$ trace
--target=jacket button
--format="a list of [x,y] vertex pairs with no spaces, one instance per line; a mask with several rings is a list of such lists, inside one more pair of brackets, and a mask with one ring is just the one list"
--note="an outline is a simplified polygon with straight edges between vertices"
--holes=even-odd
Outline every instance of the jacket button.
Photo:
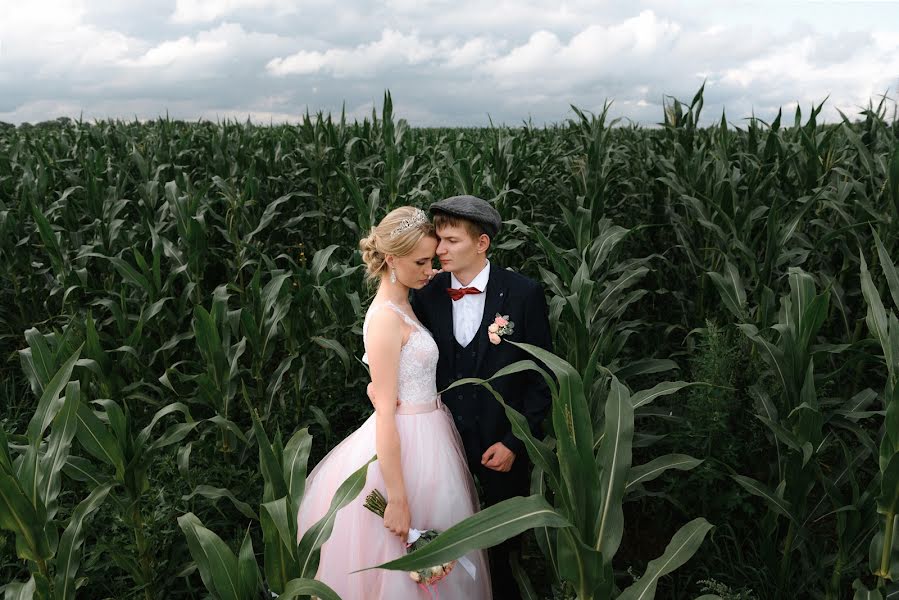
[[459,401],[463,399],[463,394],[459,393],[457,397]]

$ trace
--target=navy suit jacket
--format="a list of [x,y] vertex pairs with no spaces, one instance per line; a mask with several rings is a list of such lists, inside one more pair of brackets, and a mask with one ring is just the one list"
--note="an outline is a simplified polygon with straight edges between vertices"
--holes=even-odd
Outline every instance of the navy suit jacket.
[[[505,342],[495,345],[488,341],[487,330],[497,314],[506,315],[514,325],[514,333],[503,338],[513,341],[528,343],[552,352],[552,345],[547,306],[542,287],[536,282],[522,275],[491,264],[482,323],[476,334],[479,343],[474,377],[487,379],[500,369],[518,361],[529,359],[543,365],[524,351]],[[452,413],[463,442],[469,462],[479,464],[484,451],[496,442],[501,442],[516,454],[518,461],[527,459],[524,444],[513,435],[509,422],[501,405],[485,387],[477,386],[473,402],[468,395],[462,396],[457,388],[443,394],[442,399]],[[437,367],[437,390],[444,390],[455,381],[452,301],[445,290],[450,287],[451,275],[446,272],[438,274],[425,288],[412,292],[411,305],[420,322],[431,331],[439,348],[439,359]],[[542,376],[533,370],[504,376],[490,383],[506,403],[525,416],[535,437],[542,440],[541,424],[551,404],[551,393]]]

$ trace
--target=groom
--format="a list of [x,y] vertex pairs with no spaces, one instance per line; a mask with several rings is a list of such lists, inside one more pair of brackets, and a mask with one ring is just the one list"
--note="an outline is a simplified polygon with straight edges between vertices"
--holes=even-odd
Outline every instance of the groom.
[[[512,363],[532,357],[507,341],[524,342],[551,351],[551,338],[546,301],[541,286],[532,280],[489,261],[487,252],[503,224],[499,213],[486,201],[473,196],[463,195],[440,200],[430,206],[439,242],[436,253],[443,270],[424,289],[412,291],[411,305],[420,322],[431,331],[438,346],[437,389],[443,390],[457,380],[472,377],[485,379]],[[481,385],[464,385],[443,394],[442,400],[451,411],[462,440],[471,471],[482,487],[485,504],[489,506],[512,497],[529,495],[529,460],[522,442],[514,436],[501,404]],[[543,377],[532,370],[504,376],[490,383],[507,404],[525,416],[534,435],[542,440],[541,424],[551,404],[551,395]],[[489,550],[494,599],[499,600],[521,598],[509,562],[510,551],[520,549],[520,538],[514,538]],[[497,315],[505,316],[514,330],[498,337],[487,331]]]

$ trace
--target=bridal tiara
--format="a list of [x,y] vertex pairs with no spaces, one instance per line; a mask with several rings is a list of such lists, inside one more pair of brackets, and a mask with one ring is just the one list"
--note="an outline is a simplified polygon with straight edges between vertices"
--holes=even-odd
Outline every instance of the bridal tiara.
[[429,222],[428,221],[428,216],[420,209],[416,209],[412,217],[403,219],[397,227],[393,229],[389,235],[391,239],[407,230]]

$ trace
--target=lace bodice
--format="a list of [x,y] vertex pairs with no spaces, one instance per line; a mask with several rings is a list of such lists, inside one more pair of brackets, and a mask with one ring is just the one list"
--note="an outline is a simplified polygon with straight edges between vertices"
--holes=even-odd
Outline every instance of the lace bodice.
[[[392,309],[412,327],[412,331],[401,350],[398,379],[398,397],[401,403],[405,405],[433,403],[437,396],[436,381],[436,370],[439,353],[438,348],[430,332],[393,302],[385,301],[372,304],[367,311],[363,326],[363,341],[367,348],[367,332],[370,319],[375,312],[383,308]],[[367,351],[361,359],[368,365],[368,356]]]

